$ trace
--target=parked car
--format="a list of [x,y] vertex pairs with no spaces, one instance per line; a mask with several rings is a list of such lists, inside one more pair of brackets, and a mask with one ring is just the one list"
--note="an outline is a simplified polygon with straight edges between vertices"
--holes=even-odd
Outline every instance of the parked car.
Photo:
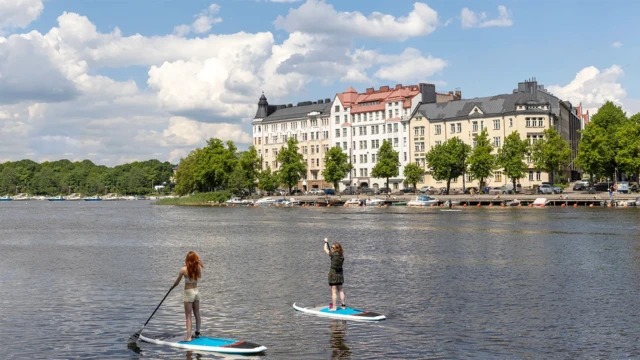
[[504,193],[502,187],[493,187],[489,189],[488,194],[493,195],[506,193],[505,191]]
[[411,193],[415,193],[415,191],[412,187],[408,187],[403,189],[400,191],[404,194]]
[[517,183],[516,185],[515,192],[514,190],[513,183],[508,183],[504,185],[503,184],[502,189],[503,190],[502,194],[511,194],[520,193],[522,192],[522,188],[521,184]]
[[594,185],[596,193],[597,192],[605,192],[609,191],[609,189],[613,184],[610,182],[601,182]]
[[391,189],[387,187],[383,188],[380,188],[379,191],[380,194],[389,194],[391,193]]
[[573,187],[573,191],[583,191],[587,189],[587,186],[583,185],[585,184],[581,182],[576,182],[574,186]]
[[342,194],[345,195],[359,195],[360,193],[360,191],[355,187],[350,187],[344,190],[343,190]]
[[292,189],[290,196],[291,195],[302,195],[305,193],[302,190],[298,189]]
[[361,194],[372,195],[376,195],[379,193],[375,188],[363,187],[359,189],[359,193]]
[[589,194],[593,194],[597,193],[597,191],[595,187],[596,186],[589,186],[586,188],[586,192]]
[[426,193],[433,190],[435,189],[431,186],[424,186],[419,189],[420,194],[421,193]]
[[335,195],[335,191],[336,190],[327,188],[325,189],[324,190],[324,194],[329,195]]
[[549,183],[542,183],[538,189],[538,193],[541,194],[559,194],[563,192],[563,189],[559,187],[555,187],[553,186]]

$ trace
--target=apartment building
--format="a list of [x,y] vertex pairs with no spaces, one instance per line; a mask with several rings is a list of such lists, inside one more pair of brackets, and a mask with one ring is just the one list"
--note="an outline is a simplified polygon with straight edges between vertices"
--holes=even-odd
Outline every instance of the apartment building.
[[[434,85],[422,83],[417,85],[404,86],[400,83],[394,87],[382,86],[377,90],[369,87],[364,93],[359,93],[351,87],[335,96],[330,111],[332,146],[339,146],[349,156],[353,169],[347,178],[343,179],[343,186],[361,186],[377,188],[389,187],[393,190],[401,190],[404,186],[404,166],[410,162],[409,123],[413,111],[421,104],[449,101],[461,98],[460,91],[445,93],[436,93]],[[377,161],[377,153],[384,140],[389,141],[398,153],[401,165],[398,176],[390,179],[388,185],[384,179],[372,177],[372,170]]]
[[[411,161],[425,168],[424,180],[418,186],[428,185],[438,187],[445,186],[444,182],[437,181],[429,174],[425,160],[425,154],[434,146],[442,143],[453,137],[457,137],[473,147],[475,143],[474,136],[486,128],[496,153],[503,143],[505,138],[514,131],[518,131],[522,138],[534,143],[542,138],[542,132],[553,126],[572,147],[572,160],[569,171],[562,175],[575,180],[579,175],[573,164],[577,151],[582,119],[569,102],[561,100],[549,93],[533,79],[518,84],[518,88],[511,94],[507,94],[441,103],[422,104],[415,111],[410,122],[410,131]],[[533,165],[528,158],[529,167],[527,176],[519,181],[525,189],[549,180],[549,174],[535,170]],[[503,175],[502,171],[496,170],[492,178],[485,180],[488,187],[500,186],[511,181]],[[465,186],[479,186],[478,181],[467,176]],[[452,187],[462,187],[462,178],[452,180]]]
[[296,106],[292,104],[280,105],[270,105],[264,94],[259,98],[258,109],[253,121],[253,143],[256,148],[261,159],[262,169],[269,167],[273,170],[278,170],[277,154],[291,136],[299,142],[299,152],[302,153],[307,164],[307,175],[298,183],[298,188],[304,191],[314,188],[331,188],[332,184],[324,182],[321,171],[324,167],[324,156],[331,145],[331,127],[329,122],[331,99],[322,99],[315,101],[300,102]]

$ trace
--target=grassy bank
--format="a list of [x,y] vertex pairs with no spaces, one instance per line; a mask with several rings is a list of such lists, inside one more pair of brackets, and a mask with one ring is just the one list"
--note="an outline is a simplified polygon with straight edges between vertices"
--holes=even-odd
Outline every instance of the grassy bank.
[[178,198],[167,198],[158,200],[155,204],[160,205],[180,205],[184,206],[209,204],[211,202],[222,202],[226,201],[230,199],[232,195],[230,192],[224,191],[217,192],[199,193],[191,195]]

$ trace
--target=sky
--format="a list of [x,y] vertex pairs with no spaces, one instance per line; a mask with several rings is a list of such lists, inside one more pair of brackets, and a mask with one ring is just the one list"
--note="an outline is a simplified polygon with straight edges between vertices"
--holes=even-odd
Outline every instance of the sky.
[[66,158],[76,162],[85,159],[109,166],[139,160],[157,159],[175,163],[212,137],[234,141],[241,150],[252,144],[251,125],[262,92],[272,105],[330,98],[352,86],[359,91],[384,85],[434,83],[439,93],[460,89],[464,99],[510,93],[520,81],[534,77],[556,96],[594,111],[607,100],[617,103],[629,114],[640,112],[640,83],[631,79],[640,79],[640,26],[636,15],[640,10],[640,1],[563,0],[531,1],[512,0],[408,1],[255,0],[183,1],[158,0],[0,0],[0,162],[26,159],[45,161]]

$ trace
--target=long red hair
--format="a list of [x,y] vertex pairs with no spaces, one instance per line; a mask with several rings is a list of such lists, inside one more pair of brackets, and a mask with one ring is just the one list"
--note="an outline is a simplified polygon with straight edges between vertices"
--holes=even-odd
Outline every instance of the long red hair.
[[185,262],[187,270],[187,276],[192,280],[198,280],[201,276],[201,268],[204,267],[198,255],[193,251],[189,251],[186,257]]

